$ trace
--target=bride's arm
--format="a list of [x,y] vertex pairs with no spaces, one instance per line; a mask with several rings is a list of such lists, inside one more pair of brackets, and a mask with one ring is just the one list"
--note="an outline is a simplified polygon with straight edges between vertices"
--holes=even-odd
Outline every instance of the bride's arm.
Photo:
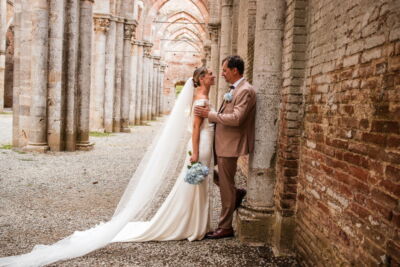
[[192,137],[192,148],[193,150],[192,155],[190,161],[193,162],[197,162],[199,159],[199,151],[200,133],[200,129],[203,118],[202,118],[198,116],[194,116],[193,126]]

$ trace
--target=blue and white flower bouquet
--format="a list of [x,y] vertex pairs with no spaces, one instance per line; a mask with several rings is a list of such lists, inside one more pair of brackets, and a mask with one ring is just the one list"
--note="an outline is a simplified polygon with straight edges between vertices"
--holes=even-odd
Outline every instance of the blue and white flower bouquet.
[[[209,168],[201,163],[202,162],[196,162],[189,165],[187,166],[188,168],[187,172],[184,178],[184,181],[190,184],[195,185],[200,184],[205,178],[208,174],[209,172]],[[189,152],[189,156],[191,154],[190,150]]]
[[233,95],[231,91],[230,91],[226,93],[225,93],[223,98],[225,98],[223,99],[227,102],[231,102],[233,98]]

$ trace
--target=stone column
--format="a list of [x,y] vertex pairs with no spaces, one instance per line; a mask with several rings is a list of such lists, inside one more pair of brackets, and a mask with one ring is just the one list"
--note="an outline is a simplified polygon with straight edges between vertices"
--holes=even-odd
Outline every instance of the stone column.
[[150,74],[151,54],[151,50],[152,44],[146,41],[145,45],[144,50],[145,48],[144,61],[143,81],[142,102],[141,108],[142,110],[142,116],[141,121],[149,120],[149,94],[150,88],[149,84],[150,78]]
[[2,112],[4,107],[4,88],[5,66],[5,61],[6,43],[7,19],[6,21],[7,13],[7,0],[0,0],[0,112]]
[[123,59],[123,72],[122,83],[121,106],[121,132],[130,132],[129,123],[129,115],[131,90],[130,85],[131,87],[130,77],[131,79],[131,57],[132,43],[132,39],[134,35],[136,27],[136,21],[126,21],[124,25],[124,36]]
[[[220,57],[219,63],[226,57],[231,54],[232,38],[232,16],[233,0],[222,0],[221,15],[221,32],[220,37],[221,35],[220,44]],[[219,77],[218,86],[217,107],[221,105],[223,98],[223,94],[227,91],[228,85],[223,77]]]
[[219,38],[219,34],[220,24],[209,24],[208,27],[210,33],[211,45],[211,58],[210,67],[214,74],[216,78],[216,85],[212,86],[210,92],[210,100],[212,104],[215,108],[218,108],[218,87],[217,87],[220,79],[221,79],[220,75],[219,75],[221,67],[219,58],[219,44],[218,46]]
[[13,82],[13,101],[12,134],[12,146],[15,148],[19,148],[24,146],[24,145],[20,137],[21,128],[20,121],[20,107],[21,109],[20,103],[21,81],[21,49],[22,41],[21,43],[22,23],[22,11],[20,5],[14,8],[14,59]]
[[271,245],[273,240],[275,221],[274,205],[275,165],[276,145],[278,126],[276,122],[278,117],[279,91],[281,84],[282,40],[283,35],[285,3],[284,1],[267,0],[265,1],[257,1],[257,8],[255,50],[253,80],[254,86],[257,90],[256,135],[255,151],[250,157],[250,164],[249,175],[247,183],[247,194],[245,206],[239,209],[238,218],[238,231],[240,240],[246,243],[255,244],[266,244]]
[[79,22],[80,4],[80,0],[71,0],[67,2],[67,35],[66,40],[68,49],[67,54],[68,54],[67,59],[66,95],[65,139],[65,149],[68,151],[76,151],[77,137],[78,114],[77,103],[78,102],[77,95],[78,62],[79,40]]
[[138,81],[138,56],[139,48],[138,41],[134,40],[132,40],[131,61],[131,68],[130,78],[131,76],[130,85],[130,94],[131,94],[129,106],[129,125],[134,125],[137,123],[135,122],[136,116],[136,103],[138,95],[137,85]]
[[148,93],[147,100],[148,98],[147,104],[148,102],[147,109],[147,120],[152,120],[152,114],[153,96],[154,85],[153,82],[154,75],[153,68],[154,60],[153,56],[151,56],[149,57],[148,66]]
[[47,144],[47,97],[48,89],[47,85],[48,79],[48,75],[49,33],[49,4],[47,0],[34,0],[31,2],[32,8],[32,36],[36,36],[32,40],[31,45],[32,49],[31,60],[31,74],[32,98],[30,112],[30,125],[31,125],[28,136],[28,144],[25,148],[25,150],[43,152],[47,151],[49,148]]
[[89,150],[94,146],[89,141],[89,127],[90,105],[91,61],[92,33],[92,29],[93,11],[92,13],[93,0],[80,0],[80,11],[79,46],[78,91],[78,104],[79,120],[78,124],[77,147],[80,150]]
[[115,46],[116,54],[115,77],[114,103],[113,112],[113,132],[121,132],[121,108],[122,86],[123,60],[124,50],[124,18],[118,18],[116,28],[116,48]]
[[166,64],[162,63],[160,66],[160,89],[161,93],[160,100],[160,113],[163,114],[165,113],[165,108],[164,87],[164,78],[166,66]]
[[136,105],[135,112],[135,124],[140,125],[142,122],[143,114],[142,116],[142,111],[143,89],[144,64],[145,60],[144,55],[144,42],[137,41],[138,48],[137,67],[137,79],[136,88],[137,86],[136,93],[136,97],[135,101]]
[[154,56],[153,59],[153,86],[152,105],[152,110],[151,115],[152,113],[152,119],[155,119],[157,116],[157,108],[159,97],[159,86],[158,81],[159,77],[158,76],[158,72],[160,64],[160,59],[162,58],[158,56]]
[[105,93],[104,116],[104,124],[105,132],[113,132],[113,125],[114,99],[115,77],[116,53],[116,21],[114,18],[110,18],[110,24],[106,44],[106,56],[105,79]]
[[105,98],[105,85],[106,51],[107,32],[108,32],[110,24],[110,17],[106,15],[100,14],[95,14],[94,17],[94,50],[93,75],[91,96],[90,103],[91,101],[90,116],[90,130],[95,131],[104,132],[105,124],[104,114]]
[[65,72],[63,65],[65,64],[63,51],[64,47],[64,34],[65,16],[66,4],[64,0],[50,0],[50,18],[51,23],[49,25],[49,56],[48,67],[49,71],[48,84],[48,101],[47,110],[48,114],[47,119],[48,127],[47,131],[48,137],[47,136],[49,146],[51,151],[59,151],[64,150],[65,143],[64,134],[64,111],[65,107],[64,102],[64,91],[65,81],[63,75]]

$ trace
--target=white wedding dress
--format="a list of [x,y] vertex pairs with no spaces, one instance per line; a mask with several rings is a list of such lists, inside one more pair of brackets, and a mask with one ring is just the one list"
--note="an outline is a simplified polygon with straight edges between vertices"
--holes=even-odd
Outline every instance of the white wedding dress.
[[[21,255],[0,258],[0,266],[41,266],[55,262],[81,256],[103,247],[113,242],[133,242],[178,240],[187,239],[191,241],[202,239],[209,228],[210,218],[210,179],[212,172],[214,128],[205,118],[202,122],[200,136],[199,159],[203,164],[208,165],[210,170],[209,175],[203,182],[197,185],[188,184],[183,180],[190,157],[186,156],[185,161],[172,189],[165,200],[150,221],[140,221],[143,211],[147,211],[166,181],[170,171],[174,169],[176,158],[188,129],[191,131],[193,118],[192,108],[205,100],[193,101],[194,89],[192,77],[186,83],[179,96],[160,135],[147,152],[132,177],[122,197],[112,218],[107,222],[99,224],[85,231],[77,231],[65,238],[51,245],[36,245],[31,252]],[[192,143],[190,139],[185,152],[192,150]]]
[[[155,241],[180,240],[187,239],[190,241],[203,239],[206,233],[209,229],[210,218],[209,187],[210,176],[212,175],[212,165],[214,130],[214,124],[209,124],[208,119],[204,119],[200,128],[199,161],[210,168],[209,177],[197,185],[192,185],[185,182],[184,177],[187,171],[187,167],[190,163],[190,156],[187,154],[184,165],[171,191],[168,196],[154,216],[150,221],[142,222],[130,222],[119,232],[112,242],[132,242]],[[186,151],[193,151],[191,138],[188,143]],[[192,106],[203,105],[204,100],[196,100]],[[190,132],[192,131],[192,122],[188,127]],[[192,116],[191,122],[193,121],[193,114]]]

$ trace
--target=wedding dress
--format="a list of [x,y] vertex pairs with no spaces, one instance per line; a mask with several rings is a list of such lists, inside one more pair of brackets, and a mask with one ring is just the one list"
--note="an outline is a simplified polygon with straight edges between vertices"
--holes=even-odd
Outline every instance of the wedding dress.
[[[190,165],[190,157],[188,153],[185,162],[173,188],[168,196],[153,218],[149,221],[145,222],[130,222],[117,235],[112,242],[132,242],[155,241],[178,240],[187,239],[190,241],[203,239],[206,233],[209,229],[210,216],[209,201],[209,178],[197,185],[192,185],[185,182],[184,178],[187,169],[186,165]],[[208,124],[208,119],[204,119],[200,128],[199,157],[199,161],[203,164],[207,166],[212,170],[212,163],[214,131],[213,124]],[[202,98],[194,102],[193,107],[197,105],[203,105],[204,101]],[[193,151],[191,138],[188,143],[186,151]],[[191,134],[192,128],[190,122],[188,128]],[[193,115],[191,115],[191,121],[193,121]]]
[[[183,166],[170,193],[150,221],[140,221],[141,214],[148,209],[154,197],[162,186],[167,174],[171,171],[176,160],[176,154],[189,128],[189,135],[192,128],[193,114],[192,110],[195,105],[200,105],[204,100],[193,101],[194,89],[192,77],[186,83],[180,94],[168,119],[160,135],[145,155],[131,179],[123,195],[111,220],[84,231],[76,231],[71,235],[51,245],[38,245],[29,253],[21,255],[0,258],[0,266],[40,266],[58,261],[81,256],[114,242],[137,242],[187,239],[191,241],[202,239],[209,228],[210,218],[209,188],[212,166],[214,129],[207,119],[202,120],[199,149],[199,161],[209,166],[210,172],[209,177],[197,185],[188,184],[183,180],[190,157],[186,156]],[[189,139],[185,153],[192,149],[192,143]]]

